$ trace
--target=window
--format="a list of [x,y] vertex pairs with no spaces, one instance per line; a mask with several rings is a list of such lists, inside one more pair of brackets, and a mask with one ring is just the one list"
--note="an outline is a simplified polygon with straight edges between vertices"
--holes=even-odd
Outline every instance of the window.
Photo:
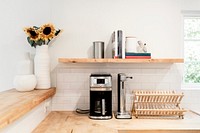
[[185,60],[184,67],[184,75],[183,80],[184,86],[187,86],[191,88],[196,88],[196,87],[200,88],[200,16],[185,16],[184,19],[184,62]]

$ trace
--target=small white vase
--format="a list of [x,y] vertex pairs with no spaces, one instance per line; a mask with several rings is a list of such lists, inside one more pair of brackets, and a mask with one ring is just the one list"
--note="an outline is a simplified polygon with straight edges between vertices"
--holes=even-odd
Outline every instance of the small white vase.
[[35,89],[37,83],[35,75],[31,74],[29,75],[19,75],[15,76],[14,81],[14,88],[18,91],[30,91],[34,90],[34,87]]
[[36,54],[34,60],[34,71],[37,81],[37,83],[36,88],[39,89],[49,89],[50,87],[50,60],[48,50],[48,45],[43,45],[39,46],[36,46]]
[[25,54],[24,52],[23,60],[20,60],[17,65],[16,68],[16,74],[19,75],[24,75],[33,74],[33,62],[30,57],[30,53],[26,52]]

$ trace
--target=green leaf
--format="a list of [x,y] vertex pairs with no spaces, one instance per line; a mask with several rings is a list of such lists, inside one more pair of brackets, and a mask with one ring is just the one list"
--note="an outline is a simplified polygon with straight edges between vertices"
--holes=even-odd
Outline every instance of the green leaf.
[[29,38],[31,37],[27,37],[27,40],[32,47],[33,47],[34,41]]
[[56,30],[55,36],[56,36],[61,32],[60,28],[57,32]]
[[49,39],[48,38],[47,45],[48,45],[51,40]]
[[37,30],[38,29],[40,28],[36,26],[33,26],[33,28]]
[[45,44],[44,40],[41,39],[37,41],[37,43],[40,47],[44,42]]

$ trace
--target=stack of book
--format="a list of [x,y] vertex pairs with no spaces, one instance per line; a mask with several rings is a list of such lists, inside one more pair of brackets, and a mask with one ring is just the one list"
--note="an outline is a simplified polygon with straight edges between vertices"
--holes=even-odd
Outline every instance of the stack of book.
[[136,53],[126,52],[125,54],[125,58],[128,59],[151,59],[151,53]]

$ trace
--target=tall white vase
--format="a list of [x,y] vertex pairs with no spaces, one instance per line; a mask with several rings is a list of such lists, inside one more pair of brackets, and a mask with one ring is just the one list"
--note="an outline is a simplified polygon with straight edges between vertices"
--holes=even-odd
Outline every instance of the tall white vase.
[[34,71],[37,81],[36,89],[49,89],[51,85],[50,80],[50,60],[48,50],[48,45],[42,45],[40,46],[36,46],[36,54],[34,60]]

